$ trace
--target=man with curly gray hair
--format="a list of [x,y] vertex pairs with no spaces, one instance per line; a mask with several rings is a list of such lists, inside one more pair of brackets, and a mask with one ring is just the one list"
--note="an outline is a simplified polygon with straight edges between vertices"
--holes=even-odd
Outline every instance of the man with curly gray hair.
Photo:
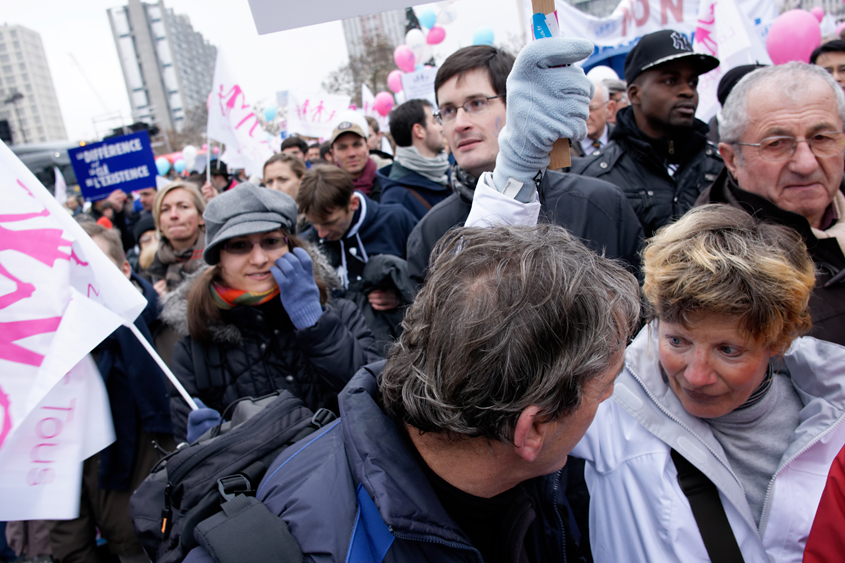
[[256,496],[287,522],[308,560],[317,553],[333,561],[580,561],[577,529],[567,498],[567,455],[586,431],[600,403],[610,396],[616,376],[622,368],[625,348],[640,318],[637,279],[620,263],[597,255],[560,226],[545,224],[532,227],[504,226],[454,229],[437,244],[429,279],[405,317],[403,334],[384,362],[361,369],[339,396],[341,420],[313,441],[287,449],[272,465]]

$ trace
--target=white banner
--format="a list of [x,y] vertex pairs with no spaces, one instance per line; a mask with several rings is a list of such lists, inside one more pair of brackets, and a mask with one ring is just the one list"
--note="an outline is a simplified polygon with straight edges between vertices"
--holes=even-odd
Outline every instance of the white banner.
[[[76,517],[80,483],[79,476],[81,461],[113,441],[110,413],[101,378],[84,359],[92,349],[126,321],[132,322],[147,304],[143,297],[11,151],[0,142],[0,368],[0,499],[0,520],[10,520]],[[70,413],[73,404],[78,411],[72,420],[57,415]]]
[[281,3],[276,0],[249,0],[250,9],[259,35],[359,16],[392,10],[403,9],[410,5],[406,0],[357,0],[353,2],[348,0],[311,0],[307,2],[287,2]]
[[264,163],[273,155],[271,144],[258,118],[253,111],[239,83],[231,75],[222,50],[218,49],[212,90],[209,102],[208,137],[224,144],[226,149],[221,159],[228,164],[230,169],[243,168],[249,176],[263,174]]
[[349,109],[351,99],[349,96],[307,92],[296,90],[288,90],[287,129],[288,136],[297,133],[303,136],[321,138],[330,138],[337,115]]
[[719,82],[724,73],[731,69],[741,65],[757,63],[771,65],[772,63],[761,38],[750,21],[739,9],[735,0],[702,0],[693,47],[695,51],[712,55],[720,59],[720,66],[708,73],[700,77],[698,86],[699,102],[696,116],[705,121],[709,121],[720,109],[717,97],[717,90]]
[[403,74],[401,78],[405,100],[418,99],[427,99],[432,105],[436,107],[436,103],[434,87],[434,83],[438,68],[436,67],[425,67],[422,69],[414,72]]
[[[598,18],[584,13],[563,0],[556,0],[561,36],[586,38],[596,45],[596,54],[603,49],[630,45],[646,34],[665,29],[672,29],[683,33],[691,38],[698,24],[699,0],[622,0],[612,14],[605,18]],[[736,0],[737,8],[752,22],[759,33],[764,34],[778,14],[777,3],[770,0]],[[532,11],[530,0],[523,0],[523,7],[526,17],[528,37],[531,37]]]

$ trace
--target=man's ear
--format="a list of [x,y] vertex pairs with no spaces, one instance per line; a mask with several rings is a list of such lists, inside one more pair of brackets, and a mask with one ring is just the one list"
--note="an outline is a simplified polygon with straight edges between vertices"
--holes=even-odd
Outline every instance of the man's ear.
[[736,148],[734,145],[728,143],[720,142],[718,146],[718,149],[728,170],[734,178],[736,177],[737,161],[739,157],[737,153]]
[[412,135],[416,138],[422,140],[426,138],[426,132],[425,127],[421,124],[418,123],[413,125],[412,130]]
[[354,196],[354,193],[350,199],[348,210],[353,212],[357,210],[360,206],[360,202],[359,198]]
[[614,112],[616,105],[616,101],[612,99],[608,101],[607,108],[608,115],[612,115]]
[[128,261],[124,259],[123,265],[122,263],[121,269],[123,273],[127,279],[131,279],[131,274],[132,272],[131,267]]
[[540,453],[544,444],[545,436],[545,432],[547,425],[539,420],[538,415],[540,408],[532,404],[524,410],[518,418],[514,434],[514,442],[515,452],[526,461],[533,462]]
[[627,91],[627,95],[630,105],[634,105],[639,106],[640,104],[639,96],[640,92],[639,83],[635,81],[628,85]]

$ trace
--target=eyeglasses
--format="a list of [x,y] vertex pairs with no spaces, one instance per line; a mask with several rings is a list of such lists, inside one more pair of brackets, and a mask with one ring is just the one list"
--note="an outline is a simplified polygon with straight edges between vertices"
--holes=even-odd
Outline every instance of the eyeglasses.
[[269,237],[263,239],[256,243],[246,240],[235,240],[226,242],[222,245],[222,249],[231,254],[238,255],[243,255],[250,254],[253,250],[255,244],[259,244],[263,251],[273,251],[278,250],[288,245],[288,239],[285,237]]
[[601,104],[597,106],[591,105],[589,107],[589,111],[593,112],[601,109],[607,106],[610,102],[609,101],[607,102],[601,103]]
[[453,121],[457,116],[458,110],[463,108],[467,114],[472,115],[480,114],[486,112],[489,108],[489,100],[506,97],[503,95],[487,97],[481,97],[470,99],[461,106],[447,106],[439,108],[432,114],[440,123]]
[[817,133],[808,139],[798,139],[787,136],[776,136],[765,138],[759,143],[735,143],[739,145],[757,147],[761,158],[766,161],[775,162],[785,161],[791,159],[799,142],[806,142],[814,155],[821,158],[834,156],[842,153],[845,148],[845,133],[834,131]]

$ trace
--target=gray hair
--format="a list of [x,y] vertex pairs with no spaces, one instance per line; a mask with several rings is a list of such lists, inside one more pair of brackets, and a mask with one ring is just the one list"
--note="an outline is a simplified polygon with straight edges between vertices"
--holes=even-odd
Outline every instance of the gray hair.
[[385,412],[424,432],[439,433],[451,438],[480,437],[511,444],[519,415],[530,405],[539,406],[541,419],[554,420],[568,415],[580,405],[585,385],[611,368],[638,325],[640,306],[637,279],[620,263],[597,255],[562,227],[546,224],[533,227],[498,226],[491,228],[459,228],[447,233],[434,249],[429,279],[406,314],[402,336],[391,350],[380,383]]
[[610,101],[610,97],[609,92],[607,87],[601,83],[598,83],[594,85],[595,87],[595,92],[599,97],[600,100],[606,105]]
[[814,77],[824,80],[831,88],[836,98],[838,111],[841,120],[845,125],[845,94],[842,89],[829,73],[819,66],[798,62],[790,62],[786,64],[761,68],[748,74],[740,80],[731,92],[723,106],[719,122],[720,141],[732,144],[740,142],[747,126],[749,95],[756,87],[767,83],[776,84],[777,91],[785,94],[795,101],[806,99],[804,94],[808,80]]

